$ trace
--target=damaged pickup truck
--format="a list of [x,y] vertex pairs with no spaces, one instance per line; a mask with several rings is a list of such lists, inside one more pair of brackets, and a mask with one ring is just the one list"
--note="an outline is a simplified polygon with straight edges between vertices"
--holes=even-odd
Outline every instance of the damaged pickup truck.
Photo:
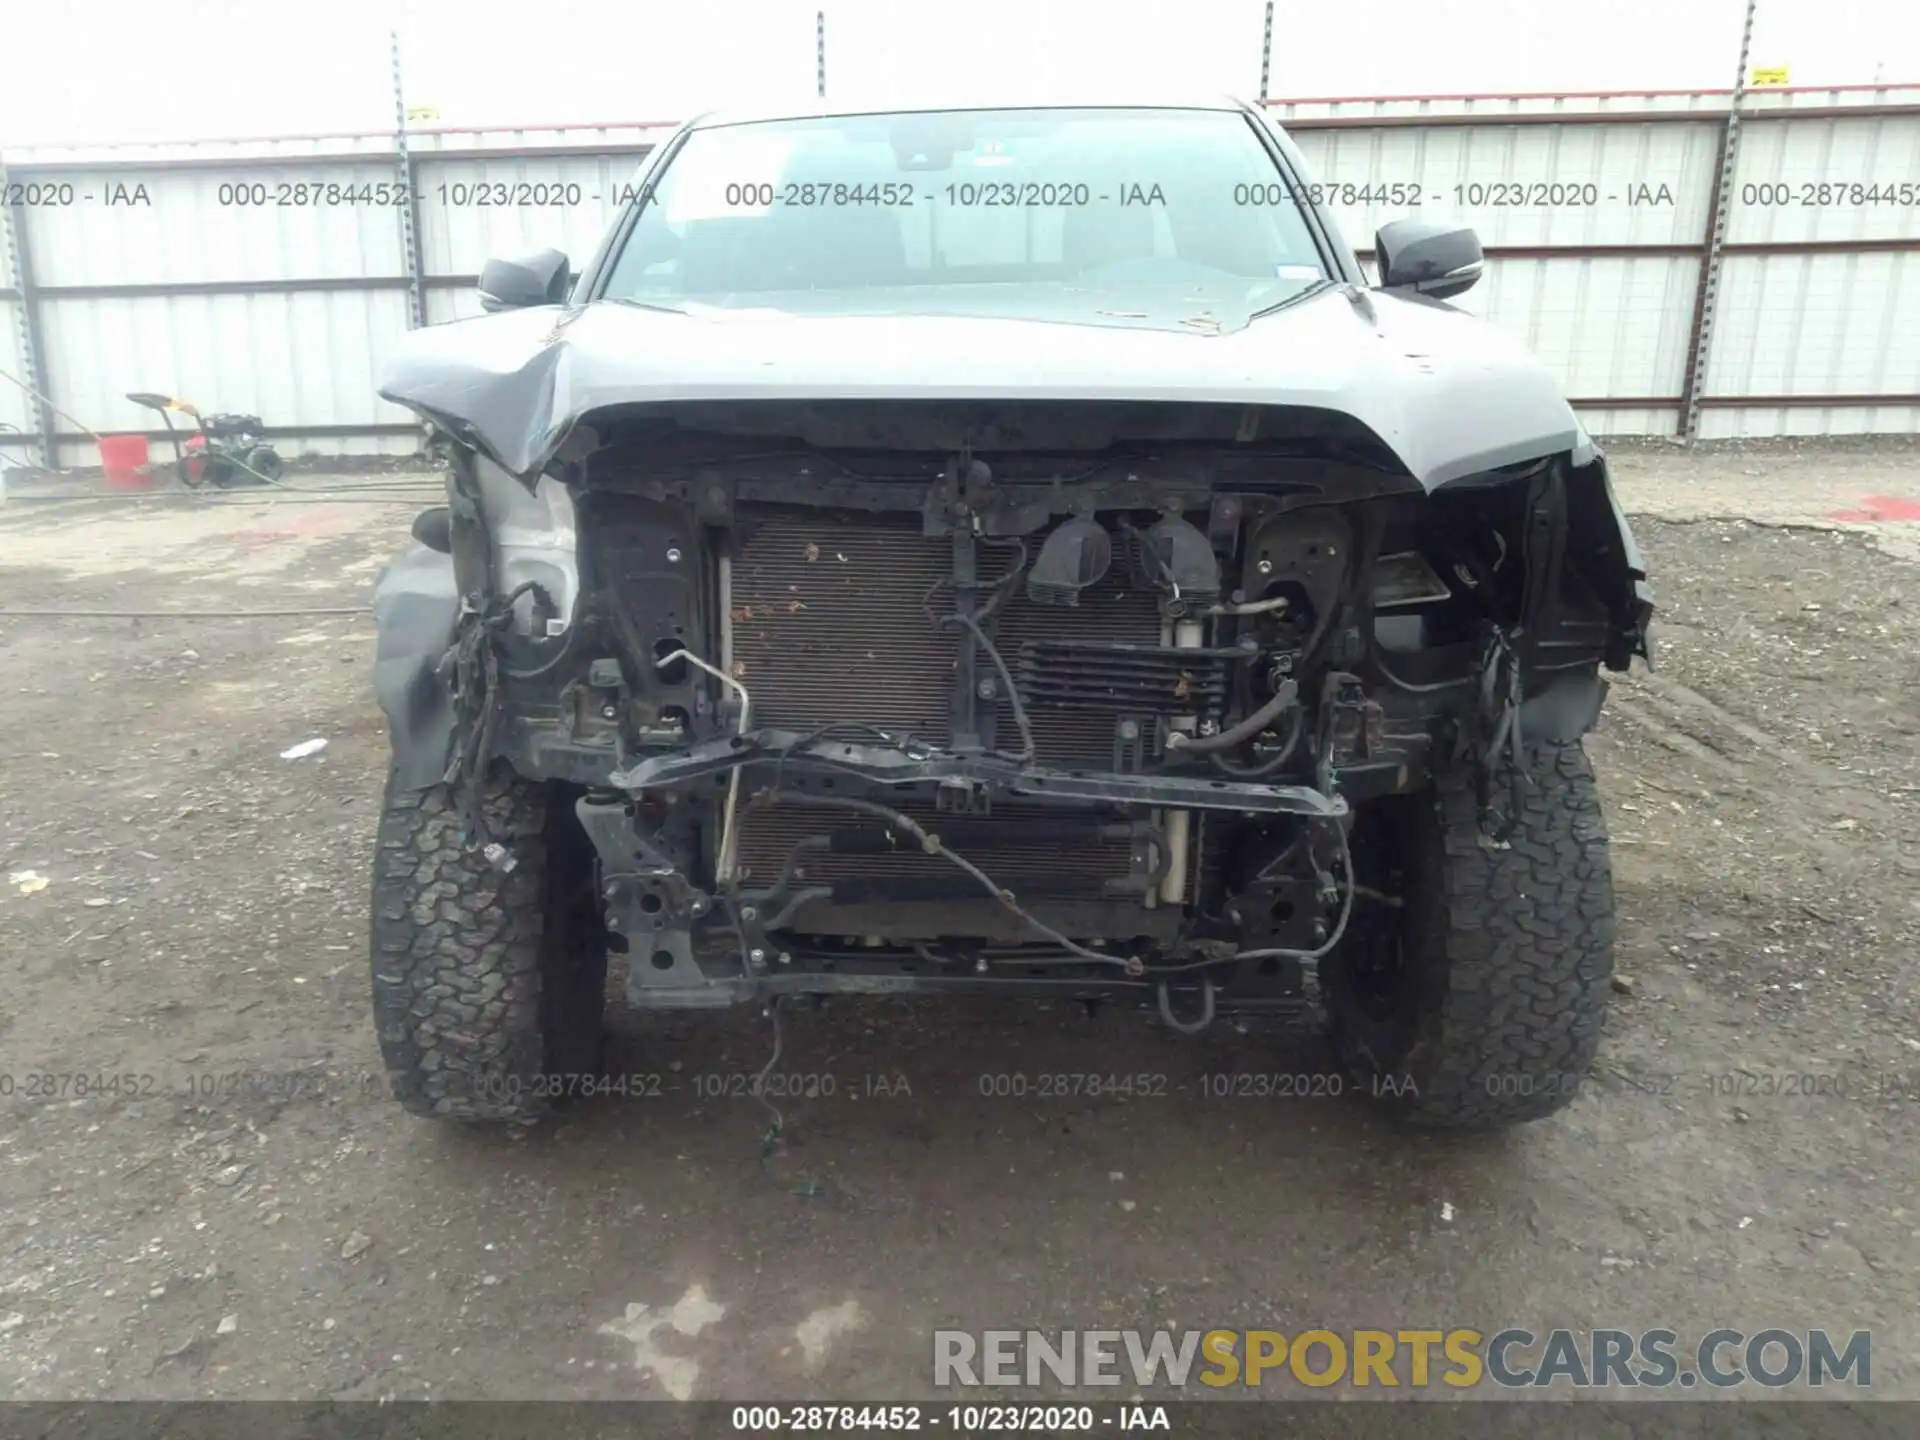
[[792,994],[1001,994],[1135,1002],[1187,1033],[1229,1013],[1318,1009],[1361,1090],[1413,1121],[1504,1126],[1564,1105],[1594,1056],[1610,984],[1614,906],[1604,825],[1583,745],[1614,672],[1646,652],[1650,592],[1601,456],[1549,375],[1508,336],[1445,302],[1481,276],[1474,233],[1423,220],[1380,229],[1371,285],[1284,134],[1256,108],[1217,104],[883,112],[694,120],[646,157],[626,208],[576,278],[557,251],[486,266],[480,317],[414,332],[384,374],[380,394],[420,414],[451,458],[447,496],[379,583],[377,686],[394,749],[373,877],[372,982],[379,1040],[399,1099],[423,1115],[524,1119],[595,1076],[611,954],[635,1008],[771,1005]]

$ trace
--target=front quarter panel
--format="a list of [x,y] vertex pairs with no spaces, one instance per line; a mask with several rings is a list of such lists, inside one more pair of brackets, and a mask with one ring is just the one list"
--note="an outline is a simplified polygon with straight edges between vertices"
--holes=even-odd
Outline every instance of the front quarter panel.
[[461,607],[451,558],[415,542],[386,567],[375,586],[374,607],[378,636],[373,681],[377,700],[388,719],[393,759],[401,790],[421,790],[441,780],[448,766],[454,729],[454,712],[449,681],[438,669],[453,642]]

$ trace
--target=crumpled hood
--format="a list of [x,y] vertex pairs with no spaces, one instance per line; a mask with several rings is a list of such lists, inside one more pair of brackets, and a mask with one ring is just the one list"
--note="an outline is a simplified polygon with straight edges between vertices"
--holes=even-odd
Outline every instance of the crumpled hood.
[[575,424],[606,406],[696,401],[897,400],[1115,401],[1246,404],[1341,411],[1370,428],[1426,489],[1498,466],[1586,446],[1584,433],[1552,376],[1509,335],[1441,303],[1340,286],[1319,292],[1238,328],[1217,328],[1191,317],[1166,327],[944,315],[815,315],[702,307],[679,313],[600,301],[580,308],[536,307],[434,326],[410,333],[386,367],[378,393],[449,429],[529,484],[537,477]]

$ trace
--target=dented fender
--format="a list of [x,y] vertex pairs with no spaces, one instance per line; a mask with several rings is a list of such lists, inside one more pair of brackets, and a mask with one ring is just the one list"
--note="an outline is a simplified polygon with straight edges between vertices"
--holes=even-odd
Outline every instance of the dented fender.
[[1625,671],[1635,655],[1651,662],[1651,625],[1655,604],[1644,558],[1614,488],[1604,452],[1582,433],[1583,445],[1575,450],[1568,495],[1569,548],[1580,553],[1599,584],[1613,625],[1604,660],[1607,669]]
[[399,790],[421,790],[441,780],[449,764],[454,730],[454,707],[449,678],[439,672],[440,663],[455,639],[461,607],[452,558],[415,541],[384,569],[375,585],[373,601],[378,636],[373,677],[375,695],[387,719]]

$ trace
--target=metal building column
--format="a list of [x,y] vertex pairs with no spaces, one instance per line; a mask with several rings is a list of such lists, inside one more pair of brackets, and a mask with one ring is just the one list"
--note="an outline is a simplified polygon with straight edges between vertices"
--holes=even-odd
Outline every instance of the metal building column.
[[[0,206],[0,258],[5,261],[4,273],[18,296],[16,324],[19,351],[25,371],[24,381],[31,389],[37,425],[41,468],[51,470],[57,467],[55,412],[48,398],[48,377],[39,304],[39,293],[34,273],[28,209],[22,204]],[[0,163],[0,194],[8,193],[8,175],[4,163]]]
[[425,303],[425,268],[420,231],[418,195],[415,190],[408,140],[408,121],[402,83],[400,41],[396,30],[390,32],[391,67],[396,123],[396,175],[404,196],[404,202],[399,209],[403,257],[406,269],[410,329],[426,325]]
[[1270,63],[1274,6],[1271,0],[1267,0],[1264,19],[1258,99],[1264,104],[1269,95]]
[[1696,438],[1703,387],[1709,363],[1723,251],[1738,160],[1742,103],[1746,92],[1750,50],[1757,0],[1747,0],[1736,76],[1719,150],[1717,184],[1711,197],[1695,301],[1686,370],[1680,403],[1679,436],[1688,441]]

